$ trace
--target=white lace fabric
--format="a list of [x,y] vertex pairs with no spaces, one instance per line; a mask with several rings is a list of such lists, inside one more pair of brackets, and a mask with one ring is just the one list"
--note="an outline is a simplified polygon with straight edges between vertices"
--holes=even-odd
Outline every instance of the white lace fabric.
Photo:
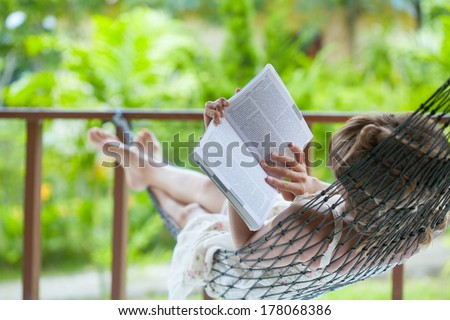
[[[219,250],[226,250],[233,253],[236,249],[232,239],[228,217],[225,209],[225,212],[217,214],[205,214],[197,217],[188,223],[178,236],[170,268],[170,278],[168,282],[169,299],[185,299],[196,288],[206,285],[206,292],[212,297],[222,297],[228,299],[289,299],[304,288],[312,288],[323,285],[327,278],[326,268],[330,262],[341,236],[342,222],[338,217],[339,213],[332,209],[335,223],[334,237],[322,257],[318,268],[313,270],[300,263],[287,267],[272,269],[255,269],[250,272],[247,265],[238,261],[239,257],[233,254],[220,257],[220,263],[214,263],[214,255]],[[280,196],[268,220],[269,221],[290,206],[291,202],[285,201]],[[307,200],[315,196],[307,194],[296,198],[296,202]],[[335,281],[339,281],[334,274]]]

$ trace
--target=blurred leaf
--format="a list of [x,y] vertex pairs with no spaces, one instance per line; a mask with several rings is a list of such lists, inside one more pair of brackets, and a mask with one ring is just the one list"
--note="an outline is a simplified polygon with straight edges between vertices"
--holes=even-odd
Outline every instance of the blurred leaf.
[[73,71],[79,74],[81,78],[93,85],[96,98],[112,106],[137,107],[150,107],[179,106],[184,108],[189,107],[193,102],[198,103],[198,92],[201,92],[201,82],[192,68],[203,54],[193,39],[182,27],[178,22],[171,20],[163,13],[146,9],[138,9],[122,15],[116,19],[100,16],[94,17],[94,29],[91,45],[87,46],[83,44],[75,45],[66,60],[65,65]]
[[52,91],[56,83],[54,74],[51,72],[43,71],[36,73],[28,74],[24,76],[19,80],[15,82],[6,90],[5,99],[6,104],[18,106],[30,106],[34,105],[38,106],[51,107],[53,102],[51,97]]
[[29,73],[5,89],[5,101],[7,105],[14,106],[29,106],[50,107],[73,106],[81,105],[93,107],[98,104],[92,96],[93,88],[88,83],[81,81],[76,73],[64,71],[55,72],[49,71],[41,71],[39,72]]
[[450,16],[447,16],[442,18],[443,23],[444,39],[442,43],[442,45],[441,54],[443,59],[441,60],[443,61],[448,65],[446,66],[450,66]]
[[57,39],[53,36],[46,34],[41,35],[32,35],[25,38],[25,49],[28,55],[32,57],[37,55],[51,50],[60,49],[58,43]]

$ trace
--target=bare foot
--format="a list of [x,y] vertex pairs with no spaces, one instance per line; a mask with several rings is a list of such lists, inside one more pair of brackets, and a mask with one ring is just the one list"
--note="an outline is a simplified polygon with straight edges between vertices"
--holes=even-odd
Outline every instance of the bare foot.
[[162,148],[160,143],[156,137],[154,133],[147,129],[142,129],[136,136],[135,142],[139,145],[142,145],[144,153],[150,161],[154,160],[153,161],[156,165],[163,164],[163,159]]
[[103,152],[103,148],[106,146],[111,147],[117,146],[121,144],[120,140],[115,136],[106,132],[106,131],[102,130],[98,128],[95,127],[89,130],[89,140],[99,151]]
[[149,185],[152,178],[152,173],[154,168],[149,162],[143,151],[141,146],[134,145],[130,146],[124,145],[117,137],[98,128],[92,128],[89,132],[89,140],[100,152],[108,156],[112,156],[116,161],[120,165],[124,168],[127,183],[129,187],[135,190],[144,190]]

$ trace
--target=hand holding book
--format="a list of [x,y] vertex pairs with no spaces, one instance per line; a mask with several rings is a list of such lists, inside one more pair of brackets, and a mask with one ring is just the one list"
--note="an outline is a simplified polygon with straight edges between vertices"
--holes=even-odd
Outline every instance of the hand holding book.
[[[207,129],[209,125],[211,121],[212,119],[216,125],[221,123],[221,119],[225,116],[224,110],[225,108],[231,106],[230,102],[226,99],[222,97],[214,101],[209,101],[205,103],[204,118],[205,129],[206,127]],[[236,93],[240,92],[240,88],[237,88],[235,92]]]
[[230,106],[230,102],[224,98],[223,97],[213,101],[209,101],[205,103],[204,118],[205,125],[207,128],[212,119],[216,125],[221,123],[221,118],[225,117],[224,116],[224,108]]
[[[232,236],[237,248],[242,247],[254,237],[268,232],[275,220],[266,221],[275,204],[278,193],[281,193],[285,200],[292,201],[298,195],[306,193],[314,193],[329,186],[314,177],[308,175],[303,149],[313,136],[301,114],[283,83],[271,65],[267,66],[241,90],[237,89],[235,94],[229,100],[222,98],[205,103],[204,116],[206,131],[198,146],[194,150],[192,157],[202,170],[208,175],[229,201],[228,211]],[[291,214],[291,207],[278,216],[278,218]]]
[[[271,65],[267,66],[241,90],[237,91],[230,99],[221,98],[205,103],[204,119],[207,129],[198,146],[194,149],[193,159],[212,180],[234,206],[251,230],[255,230],[261,227],[273,207],[277,193],[281,191],[287,200],[293,200],[297,194],[310,191],[315,185],[306,172],[305,164],[301,154],[297,156],[295,152],[303,149],[310,140],[312,135],[298,108],[278,75]],[[291,168],[286,168],[286,164],[296,162]],[[265,161],[269,166],[261,167],[261,161]],[[273,167],[275,159],[277,166]],[[267,179],[268,174],[272,179]]]
[[[261,166],[268,175],[265,181],[280,192],[285,200],[289,201],[293,201],[296,196],[308,193],[314,193],[327,187],[329,185],[324,183],[312,176],[308,175],[305,158],[305,154],[300,147],[291,143],[288,146],[294,156],[280,155],[274,152],[271,155],[272,164],[265,161],[261,161]],[[210,101],[205,104],[204,116],[206,128],[213,119],[218,126],[221,122],[221,120],[224,116],[224,109],[230,105],[229,101],[224,98],[221,98],[214,101]],[[238,88],[236,92],[240,92]]]
[[275,164],[271,165],[263,161],[261,163],[262,168],[270,175],[266,178],[267,183],[277,189],[282,195],[285,200],[289,201],[293,201],[296,196],[307,193],[312,194],[329,186],[318,179],[308,174],[305,158],[305,154],[301,148],[291,143],[288,146],[294,156],[280,155],[274,152],[271,156],[271,158]]

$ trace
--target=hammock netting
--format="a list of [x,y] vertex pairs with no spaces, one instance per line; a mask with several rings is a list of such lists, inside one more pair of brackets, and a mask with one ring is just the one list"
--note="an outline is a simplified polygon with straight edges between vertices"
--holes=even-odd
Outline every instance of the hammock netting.
[[[311,299],[333,290],[379,274],[400,264],[422,249],[423,239],[445,226],[448,218],[450,192],[449,135],[450,79],[413,113],[406,115],[404,120],[386,137],[377,143],[369,153],[355,163],[341,155],[348,164],[343,173],[331,186],[312,197],[304,200],[293,212],[274,226],[269,232],[237,251],[219,250],[215,252],[211,275],[205,287],[209,295],[229,299]],[[158,204],[157,198],[148,190],[170,233],[175,237],[179,231],[171,219]]]

